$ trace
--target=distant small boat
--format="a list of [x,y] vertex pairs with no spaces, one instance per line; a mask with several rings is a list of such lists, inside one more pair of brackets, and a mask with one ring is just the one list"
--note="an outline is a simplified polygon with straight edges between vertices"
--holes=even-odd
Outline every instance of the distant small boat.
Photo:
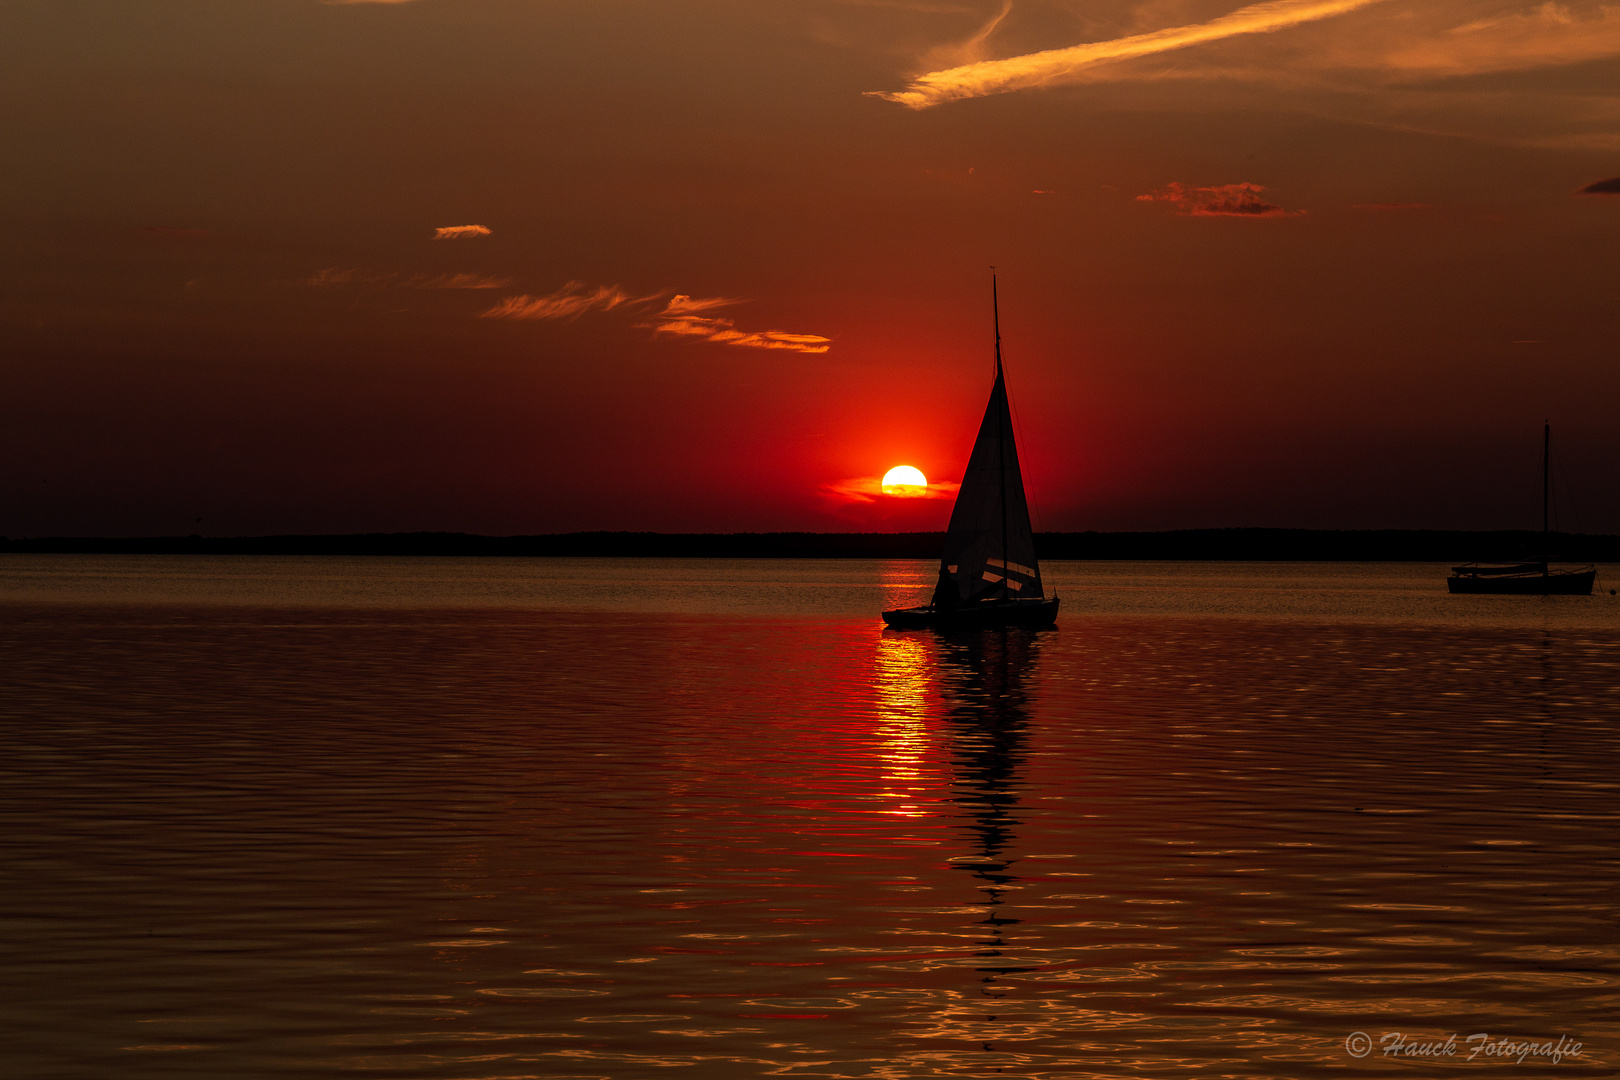
[[998,302],[993,275],[992,284],[996,376],[986,410],[950,517],[938,581],[930,605],[881,612],[885,623],[896,629],[945,629],[1017,626],[1041,627],[1054,625],[1060,601],[1044,594],[1011,421],[1001,357]]
[[1546,561],[1499,566],[1470,563],[1452,567],[1452,576],[1447,579],[1450,593],[1473,593],[1539,595],[1591,595],[1597,571],[1594,566],[1570,568],[1553,568]]
[[1448,591],[1453,594],[1539,595],[1591,595],[1597,571],[1594,565],[1553,569],[1549,558],[1550,422],[1544,426],[1543,481],[1543,523],[1542,560],[1502,565],[1467,563],[1453,567],[1451,576],[1447,578]]

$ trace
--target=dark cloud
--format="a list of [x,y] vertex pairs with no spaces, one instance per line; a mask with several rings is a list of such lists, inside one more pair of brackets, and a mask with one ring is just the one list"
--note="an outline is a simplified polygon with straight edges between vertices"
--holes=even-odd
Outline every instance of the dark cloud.
[[1620,194],[1620,176],[1594,182],[1579,190],[1581,194]]
[[1193,216],[1281,217],[1303,214],[1304,211],[1287,211],[1261,197],[1265,186],[1246,182],[1208,187],[1191,188],[1173,181],[1163,189],[1136,197],[1137,201],[1161,201],[1175,203],[1179,214]]

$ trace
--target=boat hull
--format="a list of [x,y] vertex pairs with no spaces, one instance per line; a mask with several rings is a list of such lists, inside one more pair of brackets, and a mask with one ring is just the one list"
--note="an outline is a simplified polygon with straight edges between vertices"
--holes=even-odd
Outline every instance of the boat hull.
[[1447,579],[1448,591],[1453,594],[1529,595],[1591,595],[1596,575],[1595,567],[1573,571],[1555,571],[1548,574],[1535,574],[1495,577],[1482,577],[1455,575]]
[[1060,599],[1052,597],[1036,600],[997,601],[968,604],[945,611],[937,611],[931,606],[882,611],[883,622],[895,629],[965,630],[1004,627],[1047,627],[1055,625]]

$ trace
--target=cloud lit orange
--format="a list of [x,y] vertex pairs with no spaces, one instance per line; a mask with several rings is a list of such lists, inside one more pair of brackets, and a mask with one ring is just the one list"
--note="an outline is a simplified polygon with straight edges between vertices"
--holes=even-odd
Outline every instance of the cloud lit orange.
[[481,318],[499,318],[525,320],[545,320],[573,318],[592,310],[608,311],[628,303],[642,302],[618,286],[599,286],[588,289],[582,282],[570,281],[554,293],[543,297],[519,296],[506,297],[499,303],[481,314]]
[[[732,319],[701,316],[696,313],[743,302],[739,299],[722,297],[705,298],[676,293],[652,317],[654,321],[634,324],[655,333],[692,338],[728,345],[816,354],[828,352],[832,339],[821,335],[774,330],[751,331],[738,329]],[[572,319],[591,311],[607,312],[620,308],[648,311],[648,306],[663,299],[663,292],[637,297],[617,285],[589,287],[579,281],[571,281],[550,295],[539,297],[525,295],[504,297],[498,304],[480,313],[480,318],[530,320]]]
[[1002,59],[983,61],[917,76],[906,91],[869,93],[918,110],[952,100],[985,96],[1068,82],[1078,72],[1091,66],[1184,48],[1237,35],[1266,33],[1352,11],[1381,0],[1268,0],[1203,23]]
[[[911,500],[937,500],[954,498],[960,485],[952,482],[928,481],[920,471],[910,466],[898,466],[882,476],[854,477],[822,485],[822,493],[838,501],[860,503],[872,503],[894,499]],[[921,483],[907,483],[912,473]],[[901,471],[910,469],[910,475]]]
[[901,465],[890,469],[881,479],[881,489],[884,495],[909,498],[928,497],[928,482],[926,476],[913,466]]
[[649,326],[656,332],[695,337],[712,342],[749,347],[788,350],[813,354],[828,352],[831,339],[818,335],[794,333],[774,330],[758,331],[744,331],[736,329],[733,320],[690,316],[663,319]]
[[722,297],[704,298],[694,297],[683,294],[676,294],[669,300],[660,317],[672,317],[689,315],[720,307],[731,306],[743,302],[737,299]]

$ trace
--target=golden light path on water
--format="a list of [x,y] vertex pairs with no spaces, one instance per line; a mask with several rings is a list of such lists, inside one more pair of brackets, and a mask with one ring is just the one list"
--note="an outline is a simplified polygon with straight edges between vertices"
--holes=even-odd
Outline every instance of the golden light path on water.
[[883,632],[872,613],[928,590],[933,564],[387,560],[0,560],[0,698],[7,706],[0,785],[0,868],[8,873],[1,987],[13,1025],[7,1062],[13,1076],[574,1078],[701,1077],[1316,1077],[1430,1068],[1345,1050],[1352,1033],[1571,1038],[1582,1055],[1515,1067],[1514,1075],[1600,1076],[1614,1071],[1620,735],[1620,601],[1445,598],[1434,567],[1045,566],[1066,604],[1057,632],[944,636]]
[[897,801],[890,813],[921,817],[930,812],[926,805],[929,776],[925,766],[932,756],[929,706],[935,695],[931,656],[925,644],[914,637],[894,635],[881,639],[876,650],[873,690],[876,699],[880,755],[885,767],[884,777],[892,786],[889,796]]

